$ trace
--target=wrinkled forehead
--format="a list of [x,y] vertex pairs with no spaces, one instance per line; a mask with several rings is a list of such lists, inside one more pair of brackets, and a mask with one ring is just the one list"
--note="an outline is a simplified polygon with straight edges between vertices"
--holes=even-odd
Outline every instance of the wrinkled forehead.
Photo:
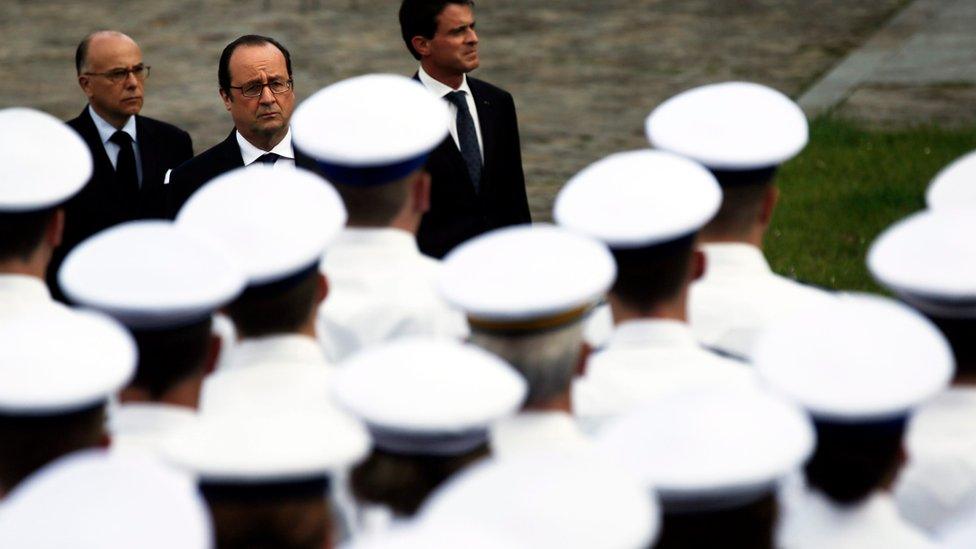
[[237,47],[232,54],[228,64],[232,83],[243,83],[256,80],[262,80],[262,76],[288,78],[287,66],[284,56],[280,50],[271,43],[252,46],[247,45]]
[[90,70],[97,72],[118,68],[127,68],[142,63],[142,52],[138,45],[127,36],[119,34],[106,34],[97,35],[91,39],[88,49],[87,64]]

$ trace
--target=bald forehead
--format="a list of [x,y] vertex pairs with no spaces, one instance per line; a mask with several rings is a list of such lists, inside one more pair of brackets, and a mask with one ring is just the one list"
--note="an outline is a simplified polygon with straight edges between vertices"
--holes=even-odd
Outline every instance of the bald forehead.
[[238,85],[253,81],[260,81],[262,73],[266,74],[268,78],[288,78],[286,59],[283,54],[277,47],[270,43],[264,43],[257,45],[241,45],[234,50],[229,60],[228,65],[232,84]]
[[142,62],[141,50],[134,40],[119,31],[99,31],[89,36],[85,63],[90,69],[96,71],[109,70],[113,68],[129,67]]

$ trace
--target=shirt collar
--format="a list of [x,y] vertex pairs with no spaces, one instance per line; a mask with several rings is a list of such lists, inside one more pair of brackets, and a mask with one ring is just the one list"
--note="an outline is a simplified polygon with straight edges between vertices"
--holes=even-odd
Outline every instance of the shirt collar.
[[326,365],[324,354],[316,340],[310,337],[298,334],[281,334],[254,338],[242,339],[229,350],[227,364],[230,368],[248,367],[252,365],[270,362],[296,362]]
[[685,323],[680,321],[667,319],[642,319],[626,321],[616,326],[605,349],[612,349],[626,347],[699,347],[692,334],[690,327]]
[[291,138],[290,126],[285,136],[274,148],[269,151],[263,150],[255,146],[242,136],[239,132],[235,130],[236,137],[241,153],[243,161],[245,166],[249,166],[264,154],[271,153],[277,154],[281,157],[294,160],[294,151]]
[[[117,129],[97,114],[90,104],[88,110],[94,122],[102,143],[104,144],[108,143],[110,139]],[[128,134],[134,142],[138,143],[136,132],[136,116],[130,116],[125,124],[120,130]]]
[[51,301],[52,299],[46,286],[42,280],[33,276],[17,274],[0,274],[0,293],[15,293],[20,296],[28,297],[37,301]]
[[770,267],[761,250],[753,245],[742,243],[708,243],[701,247],[706,256],[705,279],[717,273],[721,275],[735,273],[740,273],[748,275],[759,274],[768,274],[772,272]]
[[468,96],[472,95],[466,76],[466,74],[462,75],[462,82],[459,88],[456,90],[435,79],[426,72],[421,65],[418,71],[418,75],[421,82],[430,92],[440,98],[442,98],[449,93],[455,91],[462,91],[466,92]]
[[419,251],[415,236],[407,231],[401,229],[388,227],[346,227],[332,244],[332,249],[336,246],[381,246],[385,248],[401,249],[407,251]]

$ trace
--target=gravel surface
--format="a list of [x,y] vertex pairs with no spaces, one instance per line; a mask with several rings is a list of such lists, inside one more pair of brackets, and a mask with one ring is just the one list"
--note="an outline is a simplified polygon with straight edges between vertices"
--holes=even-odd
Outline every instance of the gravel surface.
[[[483,66],[475,74],[513,92],[519,110],[525,170],[534,219],[547,221],[554,192],[577,170],[611,152],[644,146],[643,119],[656,104],[674,93],[699,84],[735,79],[753,80],[771,85],[795,97],[904,5],[906,0],[479,0],[477,11]],[[224,138],[231,125],[217,94],[216,65],[222,46],[243,33],[274,35],[291,49],[299,98],[340,79],[367,72],[413,73],[416,65],[403,46],[396,21],[397,1],[335,0],[216,0],[92,2],[0,0],[0,62],[5,74],[0,87],[0,106],[25,105],[40,108],[66,119],[77,115],[85,100],[75,81],[73,54],[78,41],[91,30],[113,27],[129,34],[142,46],[146,63],[153,66],[143,113],[180,125],[192,133],[197,153]]]

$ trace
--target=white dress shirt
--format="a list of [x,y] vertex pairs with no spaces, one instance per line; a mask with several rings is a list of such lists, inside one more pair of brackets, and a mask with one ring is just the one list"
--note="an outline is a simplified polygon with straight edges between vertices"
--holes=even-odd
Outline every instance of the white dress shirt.
[[760,249],[744,243],[715,243],[701,246],[706,258],[704,277],[691,285],[689,308],[689,321],[697,339],[707,346],[747,360],[751,357],[752,348],[758,335],[767,325],[785,316],[832,298],[828,292],[801,284],[773,272]]
[[327,251],[322,266],[329,283],[329,293],[319,310],[316,330],[327,359],[335,364],[357,350],[391,339],[407,335],[443,336],[458,339],[466,338],[468,331],[464,316],[441,299],[436,290],[435,277],[441,263],[420,253],[413,235],[407,231],[391,228],[346,228]]
[[108,424],[108,429],[111,435],[111,448],[116,451],[132,451],[146,453],[159,458],[163,451],[163,446],[174,432],[190,424],[195,420],[196,414],[194,410],[189,408],[161,403],[137,402],[119,404],[111,408]]
[[600,428],[606,420],[632,409],[640,404],[683,389],[706,386],[753,385],[758,380],[749,366],[717,355],[702,347],[694,338],[687,324],[676,320],[649,319],[624,322],[616,327],[605,348],[589,357],[584,376],[575,381],[573,387],[574,412],[586,432],[590,433]]
[[243,161],[245,166],[250,166],[266,153],[274,153],[280,156],[273,165],[274,169],[291,169],[295,168],[295,158],[290,127],[285,136],[274,148],[269,151],[263,150],[255,146],[245,139],[240,133],[235,131],[236,138],[239,145]]
[[[106,153],[113,167],[116,168],[120,151],[120,146],[109,140],[118,129],[113,126],[98,115],[89,104],[88,110],[93,120]],[[138,182],[141,184],[143,178],[140,151],[136,131],[136,117],[131,115],[121,130],[129,135],[132,140],[133,149],[135,160]]]
[[972,429],[976,415],[976,387],[955,386],[949,389],[916,410],[909,424],[906,440],[908,463],[899,476],[895,491],[895,497],[902,515],[911,522],[931,534],[938,532],[957,514],[976,498],[976,432]]
[[253,409],[264,406],[273,408],[285,405],[301,408],[330,406],[330,390],[333,368],[326,360],[314,338],[298,334],[287,334],[244,339],[228,350],[227,357],[220,369],[204,380],[200,400],[200,410],[206,412],[216,409],[225,409],[243,406]]
[[60,308],[67,310],[65,306],[53,300],[44,281],[37,277],[18,274],[0,274],[0,320],[13,318],[32,308],[46,306]]
[[[449,93],[455,91],[461,91],[465,92],[465,97],[474,125],[482,158],[484,160],[484,149],[477,106],[467,80],[466,75],[462,75],[462,82],[459,88],[456,90],[431,77],[421,66],[418,71],[418,76],[421,82],[431,93],[440,98],[444,98]],[[450,113],[450,126],[449,131],[455,143],[460,151],[460,146],[457,129],[457,107],[449,101],[447,101]]]
[[843,506],[836,504],[820,493],[807,489],[783,517],[780,528],[778,546],[790,549],[927,549],[936,547],[934,542],[899,516],[893,499],[887,494],[875,493],[862,502],[851,506]]
[[498,421],[490,428],[490,443],[493,456],[503,458],[535,453],[572,453],[586,451],[593,448],[593,444],[577,424],[574,418],[568,413],[556,411],[524,411]]

